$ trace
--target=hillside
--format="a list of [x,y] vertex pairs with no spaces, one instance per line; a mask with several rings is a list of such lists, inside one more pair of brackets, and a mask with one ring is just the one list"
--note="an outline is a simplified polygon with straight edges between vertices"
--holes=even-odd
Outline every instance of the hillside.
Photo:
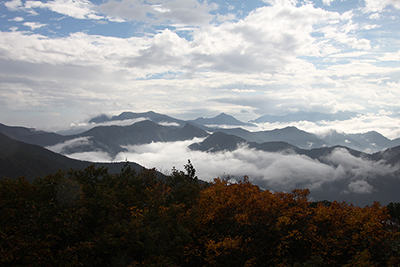
[[[110,173],[115,173],[120,172],[125,163],[95,163],[71,159],[65,156],[58,154],[36,145],[27,144],[10,138],[0,133],[0,177],[14,178],[24,176],[26,180],[31,181],[37,177],[42,177],[48,174],[57,172],[59,170],[78,169],[83,169],[90,165],[100,166],[104,166],[108,168]],[[128,163],[132,168],[138,171],[140,171],[143,167],[135,163]]]
[[14,126],[8,126],[0,123],[0,133],[5,135],[16,140],[27,143],[42,146],[47,146],[54,145],[58,143],[63,142],[70,138],[55,133],[51,133],[30,128]]

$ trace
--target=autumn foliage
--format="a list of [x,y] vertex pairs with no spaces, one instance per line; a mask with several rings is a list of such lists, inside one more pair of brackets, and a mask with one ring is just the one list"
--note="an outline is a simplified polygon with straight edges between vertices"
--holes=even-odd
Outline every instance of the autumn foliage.
[[138,174],[127,166],[118,175],[109,175],[106,169],[90,167],[82,171],[73,170],[52,174],[29,183],[22,179],[4,179],[0,181],[0,266],[249,266],[400,266],[400,230],[397,218],[388,214],[398,212],[397,205],[392,203],[386,208],[377,203],[365,208],[337,202],[313,202],[308,199],[309,190],[298,189],[289,193],[261,190],[246,177],[240,182],[232,183],[225,179],[215,179],[213,183],[201,184],[195,175],[195,170],[189,161],[184,172],[173,169],[171,174],[165,178],[158,178],[154,170],[144,170]]

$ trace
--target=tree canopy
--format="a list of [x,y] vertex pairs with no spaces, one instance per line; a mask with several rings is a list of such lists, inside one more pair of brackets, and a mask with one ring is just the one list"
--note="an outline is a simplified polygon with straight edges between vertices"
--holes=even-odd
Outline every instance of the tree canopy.
[[231,183],[226,179],[216,179],[211,183],[200,184],[190,160],[184,167],[186,171],[174,170],[165,179],[159,178],[154,170],[144,170],[138,173],[127,165],[119,174],[109,174],[107,169],[91,166],[83,170],[60,171],[35,180],[32,184],[22,179],[1,179],[0,184],[0,266],[398,266],[400,262],[400,228],[398,222],[399,203],[392,203],[385,207],[378,203],[362,208],[342,202],[313,202],[308,199],[309,190],[297,189],[290,193],[262,190],[246,177],[240,182]]

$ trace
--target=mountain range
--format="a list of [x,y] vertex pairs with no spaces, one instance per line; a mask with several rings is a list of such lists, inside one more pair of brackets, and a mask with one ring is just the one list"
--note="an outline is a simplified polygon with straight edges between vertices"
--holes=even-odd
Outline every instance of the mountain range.
[[[58,144],[65,143],[60,152],[67,155],[79,152],[102,151],[108,154],[112,157],[121,152],[126,151],[125,146],[130,145],[144,144],[152,142],[163,142],[193,139],[195,137],[205,137],[212,133],[219,131],[239,137],[251,142],[261,143],[283,141],[301,148],[308,149],[339,145],[366,152],[376,152],[388,148],[400,145],[400,138],[391,140],[374,131],[356,134],[349,134],[332,131],[327,134],[320,136],[304,131],[292,126],[268,131],[250,131],[243,128],[254,124],[242,122],[229,115],[223,113],[213,118],[201,118],[187,121],[176,119],[166,115],[150,111],[143,113],[124,112],[117,116],[109,117],[105,115],[100,115],[89,120],[92,128],[77,134],[65,135],[40,131],[34,129],[21,127],[13,127],[0,124],[0,132],[16,140],[45,147],[50,147]],[[122,121],[133,119],[143,119],[135,123],[126,126],[112,125],[101,125],[101,123]],[[226,128],[227,124],[234,128]],[[223,128],[217,126],[225,126]]]
[[[298,170],[293,172],[296,180],[290,184],[297,187],[314,185],[318,190],[312,191],[312,199],[340,199],[361,205],[370,204],[371,199],[387,202],[398,202],[400,198],[397,194],[400,183],[400,139],[391,140],[374,131],[356,134],[348,134],[332,131],[321,137],[292,126],[268,131],[250,131],[243,128],[254,126],[252,122],[244,123],[229,115],[223,113],[213,118],[200,118],[188,121],[177,119],[150,111],[143,113],[124,112],[117,116],[100,115],[87,121],[93,128],[76,134],[64,135],[22,127],[9,126],[0,124],[0,139],[1,157],[0,175],[13,178],[23,175],[29,180],[62,169],[74,168],[81,169],[92,163],[85,161],[80,161],[65,157],[80,153],[102,152],[113,158],[121,152],[127,152],[132,145],[194,140],[202,140],[198,142],[192,141],[188,149],[205,153],[220,153],[233,152],[244,147],[248,151],[260,151],[269,155],[292,160],[282,165],[282,173],[289,172],[284,168],[293,169],[296,163]],[[307,164],[330,171],[324,173],[325,180],[320,183],[298,175],[299,169],[311,168]],[[270,188],[275,185],[262,177],[255,176],[253,181],[258,181],[262,188]],[[106,166],[117,172],[123,167],[117,164],[110,164]],[[124,126],[111,124],[129,120],[138,121]],[[275,166],[270,163],[259,161],[259,166]],[[294,189],[277,186],[272,190],[289,190]],[[134,164],[136,169],[143,168],[138,164]],[[339,114],[344,117],[355,114]]]

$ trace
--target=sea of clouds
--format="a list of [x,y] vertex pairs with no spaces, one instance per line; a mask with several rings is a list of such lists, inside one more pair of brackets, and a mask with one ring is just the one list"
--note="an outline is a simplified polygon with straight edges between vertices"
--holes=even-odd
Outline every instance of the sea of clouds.
[[[107,153],[100,151],[76,153],[67,155],[72,158],[95,162],[120,162],[126,161],[135,162],[147,168],[155,168],[162,173],[169,174],[173,167],[182,170],[189,159],[195,167],[197,176],[202,180],[210,181],[218,177],[231,177],[233,181],[242,179],[246,175],[256,184],[262,188],[277,191],[290,191],[296,188],[307,188],[314,192],[326,190],[327,186],[339,186],[340,194],[370,194],[374,192],[373,180],[378,176],[389,175],[399,170],[400,166],[387,165],[383,160],[378,162],[353,156],[345,148],[337,148],[320,160],[311,158],[305,155],[300,155],[288,152],[274,153],[251,149],[244,145],[233,151],[225,151],[213,153],[189,150],[188,146],[195,142],[202,142],[202,138],[196,138],[192,140],[172,142],[155,142],[148,144],[126,146],[127,152],[122,152],[112,159]],[[89,138],[79,138],[67,142],[74,143],[89,142]],[[62,144],[48,148],[56,152],[62,151]]]

